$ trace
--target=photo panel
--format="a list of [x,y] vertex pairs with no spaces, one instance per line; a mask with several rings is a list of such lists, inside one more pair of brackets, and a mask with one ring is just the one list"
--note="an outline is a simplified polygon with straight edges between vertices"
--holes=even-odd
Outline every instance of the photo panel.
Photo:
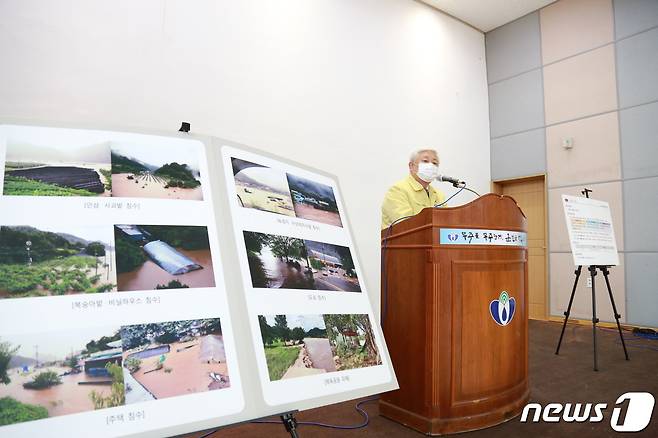
[[122,224],[113,226],[116,246],[117,282],[119,291],[152,290],[161,290],[215,287],[215,279],[207,227],[202,226]]
[[290,216],[294,216],[295,214],[285,172],[259,164],[236,158],[231,158],[231,164],[237,196],[238,206]]
[[126,404],[145,402],[165,398],[222,389],[231,387],[220,318],[132,325],[122,327],[121,332],[123,351],[123,374],[126,385]]
[[203,193],[201,173],[202,145],[198,142],[158,136],[92,130],[26,126],[3,125],[0,129],[0,134],[6,145],[2,194],[8,196],[83,196],[168,199],[173,200],[203,200]]
[[42,332],[14,335],[3,334],[0,338],[0,352],[9,359],[0,383],[0,427],[18,423],[139,403],[152,402],[161,399],[219,390],[231,387],[220,317],[166,322]]
[[287,172],[287,179],[294,207],[295,215],[297,217],[340,227],[343,226],[333,189],[329,186],[307,179],[296,176]]
[[51,331],[39,333],[16,335],[3,334],[0,338],[0,349],[9,359],[0,387],[0,426],[120,406],[125,404],[125,388],[122,369],[122,345],[119,325],[81,330]]
[[258,315],[258,320],[268,373],[270,381],[284,380],[381,365],[382,361],[370,320],[367,314],[335,314],[313,315],[282,314],[278,315]]
[[111,170],[110,151],[107,144],[88,138],[84,135],[77,135],[77,130],[69,130],[24,126],[4,126],[2,130],[6,144],[3,195],[10,196],[111,196]]
[[361,288],[358,280],[352,255],[348,247],[279,235],[247,231],[243,231],[251,280],[253,288],[282,289],[322,290],[342,292],[361,292]]
[[154,198],[184,200],[203,200],[198,156],[199,156],[198,146],[194,144],[180,144],[175,147],[163,147],[151,144],[143,145],[121,142],[112,142],[110,146],[111,150],[111,162],[112,196],[119,197]]
[[72,226],[26,225],[0,225],[0,299],[81,294],[92,294],[117,291],[116,265],[114,259],[114,237],[111,226]]

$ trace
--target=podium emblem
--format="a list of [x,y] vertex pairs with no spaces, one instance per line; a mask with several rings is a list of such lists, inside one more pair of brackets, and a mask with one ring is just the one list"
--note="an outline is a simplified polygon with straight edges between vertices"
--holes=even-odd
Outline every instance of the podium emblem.
[[492,300],[489,307],[490,313],[494,321],[501,326],[505,326],[509,324],[514,316],[516,304],[515,298],[509,296],[508,291],[502,291],[498,299],[496,300]]

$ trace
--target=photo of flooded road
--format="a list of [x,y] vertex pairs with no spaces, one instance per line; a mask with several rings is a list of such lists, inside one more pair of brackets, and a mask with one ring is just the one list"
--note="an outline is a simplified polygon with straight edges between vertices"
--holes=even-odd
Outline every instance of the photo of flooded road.
[[361,289],[350,250],[346,247],[337,245],[277,235],[247,231],[243,231],[252,285],[256,288],[280,289],[297,289],[354,292],[361,292]]

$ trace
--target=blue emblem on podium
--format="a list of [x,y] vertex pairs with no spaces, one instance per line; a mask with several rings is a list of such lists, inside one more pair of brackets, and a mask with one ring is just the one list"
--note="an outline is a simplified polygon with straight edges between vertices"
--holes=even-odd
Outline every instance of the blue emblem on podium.
[[502,291],[502,292],[497,300],[492,300],[490,304],[490,313],[494,321],[501,326],[505,326],[510,323],[514,315],[516,306],[516,302],[515,298],[509,296],[508,291]]

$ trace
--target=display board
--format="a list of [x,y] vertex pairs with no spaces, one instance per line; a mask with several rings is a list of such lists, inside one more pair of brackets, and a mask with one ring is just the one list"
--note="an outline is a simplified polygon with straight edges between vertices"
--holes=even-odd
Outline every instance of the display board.
[[284,412],[306,409],[398,388],[385,344],[371,307],[337,180],[328,174],[221,139],[180,134],[141,133],[6,123],[0,126],[0,251],[0,435],[9,436],[101,436],[162,436],[221,426]]
[[596,265],[605,266],[617,266],[619,262],[615,236],[609,204],[607,202],[578,196],[562,195],[563,206],[575,265],[590,266]]

